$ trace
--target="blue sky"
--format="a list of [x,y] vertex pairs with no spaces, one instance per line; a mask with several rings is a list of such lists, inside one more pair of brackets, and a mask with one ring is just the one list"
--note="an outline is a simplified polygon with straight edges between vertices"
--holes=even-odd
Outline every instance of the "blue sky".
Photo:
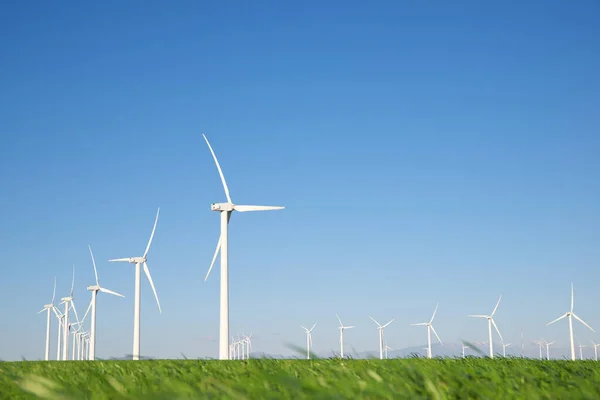
[[[304,345],[303,326],[318,321],[313,337],[317,352],[338,348],[335,312],[348,324],[358,326],[345,335],[347,349],[370,350],[377,348],[377,329],[368,316],[381,320],[397,319],[385,332],[393,348],[422,345],[427,332],[407,325],[427,320],[440,301],[435,327],[444,341],[486,340],[486,323],[465,317],[470,313],[490,313],[500,293],[504,295],[496,320],[507,341],[517,341],[522,327],[527,339],[545,337],[567,347],[567,323],[544,329],[544,324],[568,310],[570,281],[576,284],[576,313],[599,330],[597,281],[600,277],[600,159],[600,55],[599,4],[591,0],[568,4],[562,1],[496,2],[305,2],[298,4],[275,2],[215,4],[182,0],[173,4],[155,1],[7,4],[0,18],[0,183],[0,267],[4,273],[0,283],[0,359],[43,358],[45,317],[34,314],[50,300],[54,275],[58,280],[58,296],[68,295],[72,264],[76,265],[75,299],[79,310],[85,311],[94,274],[86,245],[94,249],[102,285],[125,294],[125,299],[98,296],[98,357],[131,354],[134,276],[131,264],[108,264],[107,259],[143,254],[158,205],[162,212],[148,262],[164,309],[160,316],[147,281],[142,282],[142,354],[159,357],[216,357],[218,326],[218,273],[203,283],[218,237],[219,218],[209,204],[226,200],[216,169],[200,133],[207,133],[221,163],[235,203],[285,205],[285,211],[233,215],[230,226],[231,332],[254,332],[254,350],[290,355],[286,342]],[[576,325],[577,340],[600,339]]]

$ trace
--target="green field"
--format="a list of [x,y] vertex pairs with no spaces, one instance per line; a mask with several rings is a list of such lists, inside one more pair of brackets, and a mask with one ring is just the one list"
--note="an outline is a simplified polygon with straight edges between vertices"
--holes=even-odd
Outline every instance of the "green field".
[[474,399],[600,399],[600,363],[592,361],[541,361],[537,360],[472,358],[462,359],[340,360],[336,359],[304,360],[283,360],[253,359],[246,361],[155,360],[141,361],[0,362],[0,399],[40,398],[65,399],[166,399],[200,398],[265,399],[273,398],[302,399],[370,398],[407,399],[445,399],[449,398]]

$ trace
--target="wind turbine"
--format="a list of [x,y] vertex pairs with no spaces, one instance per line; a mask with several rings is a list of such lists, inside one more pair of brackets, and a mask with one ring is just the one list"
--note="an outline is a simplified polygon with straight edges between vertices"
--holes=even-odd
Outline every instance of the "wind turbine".
[[92,286],[88,286],[87,290],[91,291],[91,300],[87,310],[84,317],[84,321],[91,307],[91,324],[90,337],[89,360],[95,360],[95,353],[96,331],[96,299],[98,291],[105,293],[116,296],[123,297],[123,295],[100,286],[99,283],[97,270],[91,246],[88,245],[94,269],[96,284]]
[[307,355],[307,359],[310,359],[310,348],[312,344],[312,337],[311,333],[312,331],[315,327],[317,323],[316,321],[310,329],[308,329],[301,325],[301,329],[302,328],[305,330],[306,334]]
[[549,342],[545,341],[546,351],[547,360],[550,360],[550,357],[549,346],[555,343],[555,341]]
[[599,345],[600,347],[600,344],[596,344],[595,342],[591,341],[592,345],[593,344],[595,355],[595,361],[598,361],[598,351],[597,349]]
[[252,341],[251,343],[252,331],[249,336],[244,336],[244,340],[246,345],[247,353],[247,359],[250,359],[250,354],[252,350]]
[[206,136],[203,134],[205,140],[213,157],[221,179],[227,200],[227,203],[215,203],[211,204],[211,210],[216,211],[221,213],[220,221],[221,231],[218,243],[210,266],[204,281],[207,280],[218,254],[220,253],[221,272],[220,277],[220,311],[219,358],[223,360],[228,359],[229,329],[229,298],[228,275],[228,225],[231,214],[234,210],[239,212],[281,210],[285,207],[277,206],[237,205],[232,202],[227,184],[216,156]]
[[140,313],[141,291],[141,266],[143,263],[143,269],[153,291],[160,313],[162,313],[161,307],[153,281],[147,264],[147,256],[153,239],[159,216],[160,208],[158,208],[152,232],[143,256],[139,257],[112,259],[108,262],[127,262],[135,265],[135,288],[134,311],[133,353],[133,360],[139,360],[140,356]]
[[393,350],[393,348],[391,348],[391,347],[387,345],[387,341],[384,347],[385,353],[385,359],[388,359],[388,350]]
[[538,345],[539,349],[539,357],[541,361],[543,359],[542,352],[542,348],[544,345],[543,339],[538,341],[533,341],[534,344]]
[[44,308],[37,313],[39,314],[47,310],[47,324],[46,335],[45,356],[45,361],[49,361],[50,341],[50,329],[51,315],[51,311],[54,311],[55,305],[54,307],[54,303],[56,288],[56,276],[54,279],[54,286],[52,300],[49,304],[44,305]]
[[503,340],[501,334],[493,318],[494,315],[498,307],[502,297],[502,295],[500,295],[499,299],[493,311],[490,315],[469,315],[469,317],[482,318],[486,318],[488,321],[489,346],[490,358],[493,358],[493,352],[492,331],[492,324],[497,332],[502,342]]
[[58,321],[57,338],[58,338],[57,345],[57,360],[61,360],[61,349],[62,335],[63,319],[64,317],[56,307],[54,307],[53,310],[56,316]]
[[502,343],[503,351],[503,357],[506,358],[506,347],[510,346],[512,344],[510,343],[506,344]]
[[384,328],[388,326],[390,324],[395,320],[395,318],[391,320],[384,325],[383,326],[371,316],[368,317],[372,320],[377,324],[379,333],[379,345],[380,359],[383,359],[384,337]]
[[580,318],[573,312],[574,304],[574,290],[573,283],[571,283],[571,306],[570,310],[558,318],[546,324],[546,326],[550,325],[568,316],[569,326],[570,337],[571,359],[575,361],[575,348],[573,330],[573,324],[572,319],[573,317],[583,324],[593,332],[595,332],[589,325]]
[[580,359],[581,360],[583,360],[583,355],[582,348],[584,347],[588,347],[585,345],[579,344],[578,347],[579,347]]
[[336,315],[336,316],[340,324],[339,328],[338,328],[340,331],[340,356],[343,360],[344,356],[343,337],[343,331],[346,329],[350,329],[355,327],[353,326],[344,326],[341,320],[337,314]]
[[433,331],[440,344],[443,344],[437,333],[433,327],[432,322],[436,314],[439,304],[438,302],[435,309],[430,321],[428,322],[413,324],[410,325],[413,326],[427,326],[428,343],[427,352],[427,356],[428,358],[432,358],[431,342],[431,331]]
[[72,287],[71,285],[70,295],[61,299],[61,304],[65,304],[65,310],[63,314],[63,341],[62,345],[63,355],[62,359],[66,361],[68,358],[69,331],[69,309],[72,308],[75,314],[76,319],[79,320],[76,310],[74,302],[74,283],[75,271],[75,267],[73,264]]
[[465,358],[465,349],[469,348],[469,346],[464,344],[461,340],[462,350],[462,357]]

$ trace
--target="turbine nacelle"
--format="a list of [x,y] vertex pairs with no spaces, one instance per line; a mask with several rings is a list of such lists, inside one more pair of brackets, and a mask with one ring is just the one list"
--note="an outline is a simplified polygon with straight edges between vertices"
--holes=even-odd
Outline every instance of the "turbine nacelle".
[[220,212],[225,211],[231,212],[235,209],[235,205],[231,203],[214,203],[212,204],[211,205],[211,210]]
[[88,285],[87,290],[92,291],[98,291],[100,290],[100,286],[98,285],[92,285],[94,286],[89,286]]

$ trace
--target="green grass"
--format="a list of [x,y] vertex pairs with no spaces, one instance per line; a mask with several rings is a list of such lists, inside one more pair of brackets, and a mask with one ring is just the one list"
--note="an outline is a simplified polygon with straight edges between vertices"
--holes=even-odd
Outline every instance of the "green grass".
[[254,359],[247,361],[152,360],[144,361],[6,362],[0,363],[0,399],[22,399],[37,398],[60,399],[167,399],[204,398],[259,399],[355,399],[359,398],[416,399],[600,399],[600,363],[589,361],[540,361],[536,360],[471,358],[463,359],[414,359],[367,360],[339,360],[335,359],[305,360],[282,360]]

